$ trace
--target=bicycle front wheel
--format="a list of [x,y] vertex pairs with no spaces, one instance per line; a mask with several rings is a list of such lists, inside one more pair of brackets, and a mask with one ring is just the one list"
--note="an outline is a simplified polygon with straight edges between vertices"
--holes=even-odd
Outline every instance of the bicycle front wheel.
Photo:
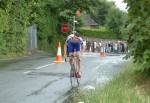
[[77,77],[76,79],[76,72],[75,65],[73,65],[71,66],[70,75],[70,82],[72,87],[80,86],[79,85],[79,81]]

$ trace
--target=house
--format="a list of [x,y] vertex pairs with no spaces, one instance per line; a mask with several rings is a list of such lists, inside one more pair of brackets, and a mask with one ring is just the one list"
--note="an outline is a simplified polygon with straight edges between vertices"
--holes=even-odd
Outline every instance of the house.
[[83,27],[93,28],[97,28],[98,26],[98,24],[89,16],[91,15],[85,14],[82,15]]

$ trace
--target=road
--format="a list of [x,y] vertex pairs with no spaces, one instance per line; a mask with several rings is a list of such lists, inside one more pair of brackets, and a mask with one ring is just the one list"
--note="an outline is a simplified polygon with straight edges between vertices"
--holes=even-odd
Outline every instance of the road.
[[[9,64],[7,67],[0,68],[0,103],[63,103],[64,100],[69,96],[69,92],[71,89],[69,75],[70,68],[68,63],[65,62],[60,64],[56,64],[53,62],[54,58],[43,57],[38,59],[21,61]],[[101,58],[98,53],[84,53],[81,58],[81,65],[82,75],[81,84],[79,88],[82,89],[88,85],[93,85],[94,87],[95,83],[99,85],[103,85],[109,81],[115,75],[121,70],[123,65],[126,61],[122,59],[123,55],[112,55]]]

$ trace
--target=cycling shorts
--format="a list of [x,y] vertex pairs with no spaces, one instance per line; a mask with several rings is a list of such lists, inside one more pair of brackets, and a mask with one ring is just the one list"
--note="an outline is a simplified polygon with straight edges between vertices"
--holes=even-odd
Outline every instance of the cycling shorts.
[[72,40],[68,40],[67,43],[67,50],[69,53],[78,52],[80,51],[80,42],[73,42]]

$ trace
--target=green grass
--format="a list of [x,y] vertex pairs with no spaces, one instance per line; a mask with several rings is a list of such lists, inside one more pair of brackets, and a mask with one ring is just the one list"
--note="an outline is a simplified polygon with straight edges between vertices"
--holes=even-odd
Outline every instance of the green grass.
[[[140,65],[132,64],[128,64],[127,66],[126,64],[124,71],[107,84],[106,84],[104,88],[100,88],[98,87],[95,91],[91,92],[85,92],[83,96],[78,98],[77,100],[80,101],[84,101],[84,103],[150,103],[150,77],[144,74],[147,74],[145,73],[140,71],[139,66]],[[69,103],[78,103],[73,101]],[[78,93],[77,96],[79,95]]]
[[10,53],[5,55],[1,54],[0,55],[0,60],[3,59],[13,59],[18,57],[23,56],[25,55],[25,51],[24,53]]

